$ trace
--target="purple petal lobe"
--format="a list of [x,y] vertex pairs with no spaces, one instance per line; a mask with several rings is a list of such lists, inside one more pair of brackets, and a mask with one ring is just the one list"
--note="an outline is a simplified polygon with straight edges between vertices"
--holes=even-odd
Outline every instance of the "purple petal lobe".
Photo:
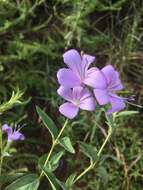
[[123,88],[123,86],[119,77],[119,73],[116,71],[115,70],[113,66],[112,65],[109,65],[105,66],[102,70],[102,71],[106,79],[110,89],[115,90],[122,90]]
[[79,86],[75,87],[74,86],[72,94],[73,100],[80,100],[80,99],[82,96],[83,87]]
[[61,86],[60,87],[57,91],[59,95],[65,99],[65,100],[70,101],[72,100],[72,92],[71,88],[68,88]]
[[109,114],[120,111],[121,110],[125,108],[125,104],[123,99],[120,97],[114,96],[110,96],[111,109],[108,110],[108,114]]
[[104,67],[101,71],[103,72],[108,83],[108,86],[112,81],[112,80],[115,76],[115,70],[113,66],[112,65],[108,65]]
[[106,89],[94,89],[94,93],[98,103],[101,105],[104,105],[109,103],[109,97],[108,93]]
[[70,119],[72,119],[78,114],[79,108],[74,105],[71,103],[66,103],[62,104],[59,108],[60,113],[64,115],[66,117]]
[[60,69],[57,74],[58,81],[61,85],[69,88],[73,88],[75,86],[79,86],[81,82],[80,81],[80,80],[77,76],[72,70],[68,69],[67,69],[63,68],[65,69]]
[[68,66],[68,67],[74,71],[75,72],[80,72],[81,70],[81,57],[79,53],[74,49],[72,49],[68,51],[63,54],[64,61]]
[[95,105],[96,107],[95,100],[92,96],[90,96],[84,99],[80,102],[79,107],[84,110],[93,111],[95,110]]
[[116,90],[114,91],[118,90],[116,91],[121,90],[124,88],[119,77],[119,74],[116,70],[115,73],[113,80],[112,78],[112,81],[110,85],[110,87],[113,91]]
[[94,62],[95,61],[95,57],[87,54],[84,54],[82,57],[82,65],[84,65],[87,69],[90,65],[90,64]]
[[12,135],[9,136],[8,140],[10,140],[11,142],[11,140],[15,141],[20,140],[24,140],[25,138],[23,134],[18,131],[14,131]]
[[101,71],[100,71],[96,69],[94,72],[90,73],[90,75],[88,75],[84,81],[85,84],[94,88],[103,89],[105,89],[107,85],[106,80],[104,76]]
[[10,127],[6,124],[5,123],[2,127],[2,131],[7,133],[8,135],[12,134],[12,128]]
[[84,110],[94,111],[92,110],[94,110],[96,105],[95,100],[95,99],[92,94],[87,88],[83,88],[81,92],[81,95],[79,107]]

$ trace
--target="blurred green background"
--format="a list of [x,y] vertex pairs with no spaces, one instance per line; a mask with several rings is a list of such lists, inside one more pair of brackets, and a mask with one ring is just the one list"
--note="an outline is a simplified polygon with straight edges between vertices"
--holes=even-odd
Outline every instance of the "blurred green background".
[[[33,171],[37,170],[37,163],[38,157],[47,152],[51,143],[51,138],[46,129],[41,127],[41,124],[36,114],[35,105],[38,105],[45,110],[60,128],[64,119],[59,113],[58,108],[62,100],[57,94],[58,85],[56,75],[57,70],[64,66],[62,55],[67,49],[73,48],[96,56],[96,61],[95,66],[102,67],[109,63],[113,64],[120,72],[125,89],[122,95],[125,96],[135,95],[135,104],[143,105],[143,0],[0,0],[0,94],[1,102],[8,100],[13,90],[18,88],[24,92],[23,99],[26,103],[13,109],[1,116],[1,124],[6,123],[10,123],[26,124],[23,130],[27,140],[15,144],[14,155],[12,158],[8,159],[4,169],[7,171]],[[127,105],[127,109],[139,111],[139,114],[119,117],[117,121],[118,126],[110,142],[106,147],[102,158],[97,168],[88,174],[76,185],[74,190],[143,190],[143,110],[131,105]],[[81,140],[93,144],[98,148],[103,141],[105,133],[107,132],[107,127],[104,121],[104,115],[98,111],[92,114],[82,111],[74,121],[70,121],[70,128],[66,131],[71,138],[76,149],[76,154],[64,157],[61,162],[56,174],[60,179],[64,180],[71,172],[83,170],[84,166],[88,164],[88,160],[79,152],[78,141]],[[40,190],[49,189],[47,181],[44,180]]]

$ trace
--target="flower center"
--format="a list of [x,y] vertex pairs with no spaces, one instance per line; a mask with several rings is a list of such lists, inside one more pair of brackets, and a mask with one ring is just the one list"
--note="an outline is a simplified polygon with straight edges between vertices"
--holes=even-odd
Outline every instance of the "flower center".
[[74,100],[73,103],[75,106],[79,106],[80,102],[80,100]]

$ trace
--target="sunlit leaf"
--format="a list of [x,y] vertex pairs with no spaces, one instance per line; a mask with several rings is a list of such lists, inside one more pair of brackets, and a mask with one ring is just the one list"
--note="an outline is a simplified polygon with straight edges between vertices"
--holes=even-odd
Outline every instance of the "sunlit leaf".
[[62,146],[66,149],[65,150],[69,151],[69,152],[74,154],[75,152],[74,148],[73,147],[69,137],[63,137],[63,138],[59,140],[59,141],[61,145]]
[[74,183],[75,177],[76,179],[76,174],[74,173],[75,174],[71,174],[66,181],[66,184],[65,184],[68,189],[70,189]]
[[116,118],[119,117],[126,116],[135,115],[133,114],[138,114],[140,112],[136,111],[122,111],[117,114],[116,113]]

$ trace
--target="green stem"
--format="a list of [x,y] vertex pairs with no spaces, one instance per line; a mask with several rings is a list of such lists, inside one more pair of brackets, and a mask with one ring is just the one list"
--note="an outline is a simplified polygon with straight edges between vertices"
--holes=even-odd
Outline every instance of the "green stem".
[[2,132],[0,132],[0,148],[1,152],[0,159],[0,176],[2,173],[2,167],[4,159],[4,154],[6,151],[7,153],[12,143],[12,140],[11,142],[7,142],[6,146],[3,148],[2,136]]
[[3,158],[2,154],[3,150],[2,151],[3,147],[2,143],[3,145],[2,140],[2,130],[0,128],[0,175],[1,177],[2,170],[2,166]]
[[78,175],[74,181],[74,184],[76,182],[89,171],[93,168],[93,164],[91,164],[79,175]]
[[108,134],[105,140],[97,154],[98,158],[100,156],[102,151],[109,139],[112,134],[112,127],[110,126],[109,125]]
[[[68,119],[67,119],[64,124],[57,137],[53,142],[50,150],[46,160],[44,164],[44,168],[46,166],[52,154],[55,147],[58,143],[59,139],[61,136],[67,125],[68,121]],[[42,171],[39,177],[39,179],[41,179],[44,173],[43,171]]]
[[[103,149],[108,141],[112,133],[112,127],[110,126],[109,125],[108,134],[105,140],[102,145],[97,154],[97,157],[100,157],[101,153],[102,153]],[[82,177],[89,171],[94,168],[95,164],[96,166],[97,161],[95,161],[95,162],[90,164],[80,175],[78,175],[74,181],[74,184],[76,182]]]

